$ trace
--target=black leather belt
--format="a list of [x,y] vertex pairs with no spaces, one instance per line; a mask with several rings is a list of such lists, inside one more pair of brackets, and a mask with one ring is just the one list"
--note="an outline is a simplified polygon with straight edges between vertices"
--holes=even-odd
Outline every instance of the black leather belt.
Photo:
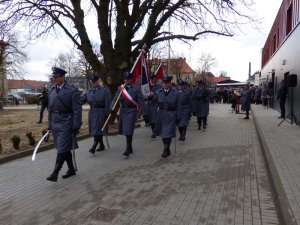
[[90,105],[91,108],[105,108],[105,106],[99,105]]
[[52,114],[60,115],[67,114],[71,114],[71,112],[57,111],[52,111]]
[[176,111],[176,109],[174,108],[163,107],[159,107],[159,110],[162,111]]

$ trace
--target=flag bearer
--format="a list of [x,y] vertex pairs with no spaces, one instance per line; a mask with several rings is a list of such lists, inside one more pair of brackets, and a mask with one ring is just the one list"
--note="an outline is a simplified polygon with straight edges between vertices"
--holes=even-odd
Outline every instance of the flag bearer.
[[142,114],[144,118],[145,123],[149,123],[149,118],[147,113],[145,104],[141,89],[139,86],[133,84],[133,74],[128,71],[123,72],[124,84],[120,86],[111,103],[111,111],[121,91],[121,96],[119,100],[120,107],[119,122],[119,134],[126,136],[126,140],[127,142],[125,151],[122,155],[128,156],[133,153],[132,144],[132,139],[134,131],[136,121],[139,109],[141,109]]

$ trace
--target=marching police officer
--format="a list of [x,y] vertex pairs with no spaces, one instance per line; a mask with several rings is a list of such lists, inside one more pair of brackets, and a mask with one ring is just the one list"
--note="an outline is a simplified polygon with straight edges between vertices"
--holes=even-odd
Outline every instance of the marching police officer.
[[176,124],[178,124],[180,120],[181,110],[181,106],[179,94],[175,88],[173,88],[171,83],[172,77],[165,74],[162,79],[163,83],[162,85],[163,87],[156,91],[154,95],[154,99],[158,104],[158,109],[155,126],[156,134],[160,136],[163,140],[164,146],[163,152],[161,156],[164,158],[168,157],[171,153],[170,150],[170,146],[172,138],[176,136]]
[[144,118],[145,123],[149,123],[149,119],[146,108],[142,92],[139,86],[133,84],[133,74],[126,70],[123,74],[124,81],[124,85],[120,86],[111,103],[111,110],[113,110],[113,107],[119,96],[121,94],[119,101],[120,108],[119,121],[119,134],[125,135],[127,143],[125,153],[124,151],[123,155],[128,156],[133,153],[132,144],[132,138],[134,131],[136,120],[140,108]]
[[208,112],[209,110],[209,92],[207,88],[205,86],[203,81],[202,80],[198,80],[197,83],[197,87],[193,88],[192,93],[192,101],[194,102],[193,105],[194,109],[193,110],[194,115],[197,117],[198,129],[199,130],[201,130],[202,123],[203,125],[203,129],[206,129]]
[[71,151],[73,147],[78,148],[75,136],[82,124],[82,109],[80,99],[80,91],[64,79],[67,72],[62,69],[53,66],[52,71],[54,85],[50,88],[49,93],[49,108],[48,121],[49,127],[48,129],[52,131],[54,141],[54,145],[57,150],[57,154],[56,161],[53,173],[47,178],[47,180],[56,182],[58,178],[58,174],[64,163],[66,161],[68,166],[68,170],[65,175],[61,177],[65,179],[76,174],[72,159],[72,155]]
[[183,141],[185,141],[185,137],[188,124],[189,121],[190,109],[191,90],[185,87],[186,84],[187,83],[180,79],[179,79],[177,83],[178,83],[178,89],[181,105],[181,110],[180,121],[178,125],[180,136],[178,140]]
[[157,108],[158,106],[156,101],[153,101],[153,98],[155,91],[161,88],[161,85],[157,84],[157,82],[155,74],[151,74],[150,79],[150,87],[151,93],[148,97],[147,102],[148,102],[147,107],[148,107],[148,111],[150,122],[152,133],[151,138],[155,138],[156,137],[155,128],[155,123],[157,112]]
[[97,151],[101,151],[105,150],[105,146],[103,142],[103,135],[107,135],[107,129],[101,130],[110,111],[111,97],[109,89],[106,87],[100,87],[99,82],[99,76],[93,75],[91,80],[92,82],[92,87],[82,96],[81,103],[83,104],[88,103],[90,106],[88,121],[89,125],[89,133],[94,136],[94,141],[93,145],[89,151],[90,153],[94,154],[98,144],[100,144]]
[[251,102],[251,91],[249,89],[249,85],[246,85],[244,91],[243,90],[241,100],[242,108],[245,112],[246,110],[246,117],[242,118],[245,119],[249,119],[250,104]]
[[37,122],[38,124],[42,123],[44,110],[47,108],[48,108],[48,94],[47,90],[43,90],[42,95],[40,97],[40,114],[39,121]]

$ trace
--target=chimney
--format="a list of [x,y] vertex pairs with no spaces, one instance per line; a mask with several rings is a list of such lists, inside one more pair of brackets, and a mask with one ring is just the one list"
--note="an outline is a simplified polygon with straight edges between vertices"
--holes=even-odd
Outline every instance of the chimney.
[[249,62],[249,70],[248,79],[252,78],[251,77],[251,62]]

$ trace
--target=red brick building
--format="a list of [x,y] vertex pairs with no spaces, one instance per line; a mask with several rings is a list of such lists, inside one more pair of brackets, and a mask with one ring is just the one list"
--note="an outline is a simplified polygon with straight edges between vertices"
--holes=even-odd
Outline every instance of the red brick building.
[[[300,49],[300,0],[283,0],[280,8],[274,22],[264,46],[262,50],[262,56],[261,61],[262,65],[261,72],[261,78],[271,91],[273,98],[274,107],[279,110],[279,105],[276,99],[276,94],[281,80],[285,80],[287,82],[291,74],[300,75],[300,59],[299,55]],[[294,108],[297,118],[300,119],[300,88],[299,85],[293,88],[294,96]],[[286,108],[288,113],[290,111],[291,99],[291,92],[292,88],[289,88],[289,93]]]

